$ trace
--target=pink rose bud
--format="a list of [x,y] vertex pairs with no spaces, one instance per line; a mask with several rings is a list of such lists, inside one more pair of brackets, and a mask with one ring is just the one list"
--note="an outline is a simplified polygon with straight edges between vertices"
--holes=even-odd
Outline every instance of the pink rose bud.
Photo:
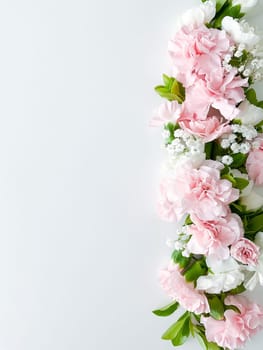
[[240,240],[235,243],[231,246],[231,254],[233,258],[242,263],[248,265],[257,265],[259,256],[260,248],[255,244],[251,241],[245,238],[241,238]]

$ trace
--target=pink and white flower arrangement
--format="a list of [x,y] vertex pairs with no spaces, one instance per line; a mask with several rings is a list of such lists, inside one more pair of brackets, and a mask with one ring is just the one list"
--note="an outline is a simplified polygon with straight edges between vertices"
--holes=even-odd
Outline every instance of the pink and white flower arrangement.
[[241,293],[253,290],[257,284],[263,285],[263,101],[258,101],[253,84],[263,78],[263,62],[259,36],[243,17],[246,11],[256,5],[257,0],[203,0],[196,8],[188,10],[180,19],[177,31],[168,44],[168,50],[171,61],[171,75],[163,75],[163,85],[156,86],[155,91],[166,100],[155,112],[151,125],[161,127],[167,156],[159,189],[158,216],[175,226],[175,235],[168,241],[173,250],[167,267],[160,271],[160,284],[172,303],[153,312],[160,316],[170,316],[180,306],[186,311],[163,335],[163,339],[168,340],[175,346],[183,344],[190,335],[197,337],[207,350],[238,349],[263,326],[263,308],[245,298]]

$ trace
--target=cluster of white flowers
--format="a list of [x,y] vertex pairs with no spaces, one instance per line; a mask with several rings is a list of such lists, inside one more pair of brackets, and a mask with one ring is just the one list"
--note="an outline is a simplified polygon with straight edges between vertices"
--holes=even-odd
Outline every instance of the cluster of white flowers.
[[[226,16],[222,22],[222,28],[228,33],[235,43],[237,47],[232,47],[232,54],[234,58],[239,58],[245,54],[244,60],[242,60],[242,64],[238,67],[238,71],[245,77],[250,77],[254,81],[258,81],[263,79],[263,68],[262,49],[260,43],[260,37],[255,32],[255,28],[249,25],[245,20],[239,21],[228,16]],[[223,65],[227,71],[232,70],[231,62],[232,56],[228,54],[224,57]]]
[[[233,153],[233,154],[240,153],[245,154],[249,153],[250,150],[252,146],[252,142],[257,136],[257,130],[251,125],[244,125],[234,124],[230,127],[232,128],[232,133],[226,134],[223,135],[221,139],[221,147],[224,149],[230,148]],[[231,160],[228,156],[224,156],[221,161],[225,164],[231,164]],[[224,162],[223,160],[224,157]]]
[[[166,146],[167,150],[170,157],[175,159],[186,153],[189,153],[189,155],[194,155],[198,154],[203,153],[204,147],[204,145],[202,141],[185,131],[181,129],[177,129],[174,133],[175,138],[171,143]],[[166,133],[164,136],[167,135]],[[170,137],[170,132],[169,135]]]

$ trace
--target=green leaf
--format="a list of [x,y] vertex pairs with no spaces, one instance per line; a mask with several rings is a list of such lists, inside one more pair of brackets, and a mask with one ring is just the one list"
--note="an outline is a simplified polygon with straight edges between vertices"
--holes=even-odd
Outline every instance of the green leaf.
[[226,3],[228,0],[217,0],[216,3],[216,12],[218,13],[221,9]]
[[212,158],[213,150],[213,146],[214,142],[212,141],[213,142],[209,142],[205,144],[205,147],[206,159],[210,159]]
[[163,75],[163,81],[165,85],[165,86],[169,86],[171,78],[164,74]]
[[233,17],[238,19],[243,17],[245,13],[241,13],[241,7],[240,5],[232,6],[232,1],[226,1],[222,6],[219,4],[219,8],[221,6],[221,7],[219,11],[217,11],[215,18],[211,23],[211,26],[215,28],[221,28],[223,18],[227,16]]
[[235,153],[237,154],[231,154],[232,159],[233,157],[233,162],[231,164],[231,168],[235,168],[235,169],[239,168],[245,164],[247,157],[247,155],[245,154],[239,153]]
[[257,97],[256,92],[253,88],[247,89],[245,93],[246,97],[250,103],[258,107],[263,108],[263,101],[258,101]]
[[152,311],[155,315],[163,317],[169,316],[177,310],[179,306],[179,303],[177,302],[173,302],[168,305],[160,309],[159,309]]
[[261,214],[249,219],[246,230],[247,231],[256,233],[263,230],[263,214]]
[[188,225],[194,224],[193,223],[191,219],[190,215],[188,215],[185,220],[185,223],[183,224]]
[[190,315],[188,311],[187,311],[170,327],[169,327],[167,331],[162,335],[162,339],[167,340],[171,340],[175,338],[181,330],[184,325],[184,323],[187,321],[189,324]]
[[185,96],[185,89],[182,84],[175,79],[175,78],[167,76],[168,75],[163,74],[163,79],[164,85],[159,85],[155,87],[155,91],[162,97],[168,99],[169,101],[173,101],[176,100],[180,103],[184,102]]
[[172,254],[172,260],[176,263],[182,268],[185,268],[189,263],[191,259],[183,256],[182,253],[182,251],[179,251],[175,250]]
[[208,269],[204,260],[198,260],[192,264],[190,268],[187,267],[187,269],[185,273],[184,274],[185,279],[189,282],[196,281],[200,276],[208,274],[207,273]]
[[183,326],[182,325],[181,331],[179,331],[175,338],[172,339],[172,344],[175,346],[179,346],[185,343],[185,342],[188,338],[190,334],[190,316],[189,318],[185,320]]
[[234,177],[229,173],[227,174],[226,174],[220,177],[223,179],[227,180],[232,183],[233,187],[237,186],[236,185],[236,182]]
[[242,313],[241,312],[235,305],[225,305],[225,310],[232,310],[238,313]]
[[205,335],[201,333],[196,333],[196,337],[199,343],[204,350],[207,350],[208,348],[207,341]]
[[240,285],[237,287],[231,290],[226,293],[228,295],[234,295],[244,293],[242,292],[246,291],[246,289],[242,283],[241,285]]
[[239,216],[243,216],[246,212],[246,208],[245,206],[238,203],[231,203],[230,205],[231,211],[239,215]]
[[247,179],[235,177],[234,180],[235,178],[236,185],[235,187],[240,190],[242,190],[248,186],[249,182]]
[[225,18],[225,16],[229,16],[235,18],[239,18],[243,17],[243,14],[241,14],[241,5],[237,5],[235,6],[234,6],[225,11],[224,16]]
[[210,308],[210,314],[214,319],[218,320],[222,320],[224,317],[224,305],[222,301],[216,296],[212,296],[214,297],[208,297],[208,301]]
[[213,342],[207,342],[207,350],[218,350],[223,349],[215,343]]

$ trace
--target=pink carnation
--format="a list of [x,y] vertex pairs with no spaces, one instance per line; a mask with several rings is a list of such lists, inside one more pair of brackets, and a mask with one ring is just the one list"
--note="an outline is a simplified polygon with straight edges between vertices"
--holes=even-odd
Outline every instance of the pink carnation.
[[231,254],[233,258],[240,262],[244,264],[251,265],[257,265],[259,257],[260,252],[260,248],[255,244],[251,241],[245,238],[241,238],[240,240],[235,243],[231,246]]
[[212,72],[209,77],[206,81],[206,87],[210,93],[213,97],[213,101],[212,106],[220,111],[221,113],[226,119],[231,120],[236,117],[239,111],[235,106],[239,103],[245,99],[245,96],[243,87],[247,86],[247,78],[243,79],[239,76],[237,76],[237,71],[235,67],[230,72],[226,73],[224,69],[220,67],[216,70]]
[[228,296],[225,300],[225,305],[235,305],[240,311],[240,313],[233,310],[226,310],[224,314],[225,319],[220,321],[210,317],[201,317],[201,321],[205,327],[206,336],[208,341],[217,343],[220,347],[231,349],[236,349],[244,346],[245,342],[263,326],[263,308],[257,304],[251,302],[243,296]]
[[192,253],[197,254],[202,254],[208,256],[212,256],[218,259],[227,259],[229,256],[229,246],[239,240],[243,236],[244,232],[242,222],[239,216],[235,214],[230,214],[224,218],[219,218],[213,221],[202,221],[197,218],[193,216],[191,218],[195,224],[188,226],[188,233],[192,236],[187,245],[187,250]]
[[158,206],[161,217],[179,220],[183,214],[188,213],[196,215],[201,220],[215,220],[221,217],[226,217],[229,213],[228,205],[239,198],[239,190],[233,188],[231,182],[224,179],[220,179],[220,169],[222,168],[222,164],[216,161],[206,161],[198,170],[191,167],[185,167],[178,170],[173,178],[165,179],[162,181],[161,188],[161,195]]
[[254,181],[256,185],[262,185],[263,183],[263,135],[262,133],[259,137],[254,140],[259,143],[259,148],[251,151],[250,152],[247,159],[246,166],[247,171],[250,178]]
[[195,29],[183,27],[181,29],[169,43],[168,49],[174,65],[176,69],[176,78],[183,83],[183,85],[187,87],[193,84],[197,75],[203,76],[208,74],[221,66],[222,56],[228,52],[230,47],[231,43],[226,33],[223,31],[215,29],[209,29],[204,25],[202,25]]
[[186,130],[190,133],[195,135],[201,138],[205,142],[209,142],[214,140],[220,137],[221,135],[230,131],[230,127],[228,123],[218,111],[212,108],[211,107],[207,116],[205,115],[205,119],[201,117],[194,112],[193,114],[187,110],[187,106],[185,104],[183,110],[179,119],[179,123],[182,128]]
[[209,307],[207,299],[203,292],[198,291],[194,288],[194,284],[186,282],[185,278],[181,275],[180,271],[179,266],[171,262],[167,268],[167,269],[161,271],[160,276],[160,282],[162,287],[168,295],[170,297],[180,303],[180,305],[189,311],[193,312],[197,314],[205,313],[209,312]]

